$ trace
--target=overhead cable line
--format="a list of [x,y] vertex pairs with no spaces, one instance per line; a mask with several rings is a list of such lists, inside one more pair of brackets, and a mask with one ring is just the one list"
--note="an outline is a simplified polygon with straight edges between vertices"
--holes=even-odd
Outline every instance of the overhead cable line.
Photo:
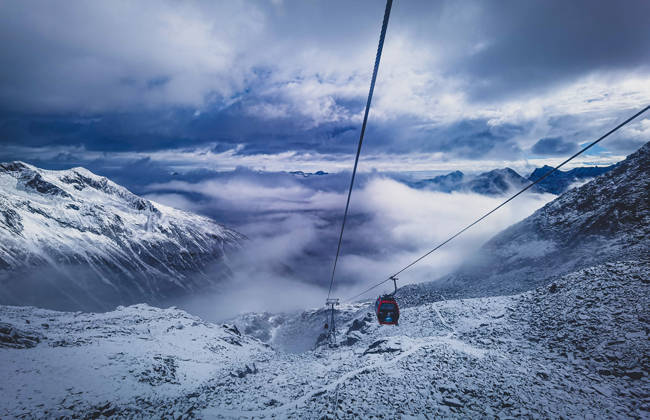
[[382,26],[379,42],[376,54],[375,62],[367,101],[359,140],[347,198],[346,205],[341,227],[336,254],[333,266],[328,294],[328,299],[330,298],[335,276],[336,267],[340,253],[343,235],[349,207],[351,195],[353,188],[356,173],[364,136],[366,128],[368,116],[374,89],[379,67],[385,37],[393,0],[387,0]]
[[395,273],[380,282],[375,284],[362,292],[348,298],[346,301],[350,301],[361,296],[387,282],[419,262],[466,231],[486,218],[529,189],[553,173],[566,164],[618,130],[626,125],[648,110],[650,108],[650,104],[624,121],[596,140],[586,146],[564,161],[547,172],[539,178],[526,186],[493,209],[488,212],[450,237],[436,246]]

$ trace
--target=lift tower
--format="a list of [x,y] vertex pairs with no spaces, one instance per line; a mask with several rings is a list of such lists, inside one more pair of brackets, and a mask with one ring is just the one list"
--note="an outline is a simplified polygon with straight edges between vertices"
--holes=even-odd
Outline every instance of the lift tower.
[[328,331],[328,338],[327,336],[329,346],[332,347],[336,346],[336,332],[334,312],[335,311],[334,307],[339,304],[339,298],[328,298],[325,305],[330,307],[330,319]]

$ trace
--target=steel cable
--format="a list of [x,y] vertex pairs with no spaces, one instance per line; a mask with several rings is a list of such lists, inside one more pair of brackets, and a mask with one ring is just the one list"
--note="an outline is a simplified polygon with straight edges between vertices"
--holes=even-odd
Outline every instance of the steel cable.
[[608,132],[556,166],[537,179],[526,186],[493,209],[488,212],[450,237],[387,278],[363,291],[346,299],[346,301],[350,301],[363,295],[387,282],[392,278],[400,274],[425,258],[463,233],[492,214],[523,193],[550,175],[569,162],[612,134],[644,113],[650,108],[650,106],[647,106]]
[[372,98],[376,81],[388,23],[393,0],[387,0],[382,26],[379,42],[376,54],[374,67],[368,96],[358,145],[347,198],[346,205],[342,222],[341,229],[338,241],[337,249],[332,271],[328,294],[328,299],[330,298],[335,276],[337,264],[339,258],[344,230],[350,203],[351,195],[357,170],[358,163],[368,118]]

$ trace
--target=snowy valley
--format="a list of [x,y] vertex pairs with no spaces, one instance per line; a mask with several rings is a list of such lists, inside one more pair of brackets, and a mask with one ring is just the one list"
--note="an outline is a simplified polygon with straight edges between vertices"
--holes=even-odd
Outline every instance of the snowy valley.
[[650,420],[650,0],[400,1],[248,0],[230,1],[0,0],[0,255],[0,420],[155,419],[430,420]]
[[[327,313],[323,308],[288,314],[247,313],[223,324],[210,323],[174,307],[163,309],[141,303],[101,313],[52,311],[31,306],[0,305],[0,376],[10,379],[0,382],[0,417],[5,418],[409,418],[647,418],[650,412],[650,288],[648,169],[650,144],[644,146],[615,168],[579,188],[571,190],[485,244],[477,261],[438,281],[402,287],[396,295],[403,305],[399,327],[379,327],[372,311],[372,299],[337,306],[337,346],[317,345]],[[148,234],[151,249],[164,250],[166,274],[158,279],[180,279],[185,264],[202,262],[210,254],[203,249],[218,249],[242,239],[237,234],[205,219],[141,200],[117,186],[77,169],[63,173],[42,171],[22,164],[3,165],[4,230],[26,235],[36,222],[41,232],[53,232],[54,248],[67,250],[65,259],[79,258],[79,252],[70,252],[70,223],[81,240],[91,235],[108,238],[104,245],[117,260],[136,258],[124,251],[136,245],[124,238]],[[89,220],[106,222],[107,206],[99,210],[86,202],[88,195],[111,196],[111,212],[124,222],[102,223],[107,232],[92,232]],[[3,263],[19,264],[20,246],[1,247]],[[179,261],[170,258],[180,249],[194,249]],[[61,203],[39,212],[47,203]],[[143,263],[143,273],[155,269]],[[39,202],[29,189],[39,191]]]

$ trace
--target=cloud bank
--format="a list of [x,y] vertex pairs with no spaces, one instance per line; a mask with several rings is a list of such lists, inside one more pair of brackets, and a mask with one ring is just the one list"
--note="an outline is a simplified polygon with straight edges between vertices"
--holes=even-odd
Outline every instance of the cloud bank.
[[[63,4],[36,2],[3,2],[0,6],[0,51],[8,64],[0,69],[0,143],[45,148],[68,146],[91,152],[160,151],[213,145],[219,150],[234,150],[247,155],[314,152],[323,154],[353,153],[367,91],[383,6],[372,1],[348,2],[182,2],[70,1]],[[523,159],[540,138],[561,138],[579,144],[601,133],[631,111],[647,104],[650,93],[650,29],[644,19],[650,12],[648,1],[630,0],[623,7],[610,1],[578,1],[493,2],[399,2],[395,4],[376,90],[366,148],[369,153],[442,153],[447,159]],[[626,153],[642,143],[631,136],[607,143],[607,149],[616,154]]]
[[[219,216],[250,238],[243,252],[232,259],[235,277],[218,296],[211,296],[207,300],[214,303],[215,309],[193,300],[188,306],[206,316],[223,319],[243,311],[277,311],[320,306],[327,293],[345,198],[344,180],[326,176],[302,178],[291,175],[246,173],[194,183],[172,183],[151,186],[152,193],[147,198],[190,210]],[[334,288],[334,295],[346,298],[393,273],[498,204],[503,198],[467,193],[450,194],[414,189],[393,179],[378,175],[369,175],[361,181],[353,196]],[[490,237],[511,224],[527,216],[555,196],[529,193],[403,274],[400,284],[434,280],[452,270],[471,256]],[[198,205],[181,197],[188,193],[199,193],[206,199]]]

